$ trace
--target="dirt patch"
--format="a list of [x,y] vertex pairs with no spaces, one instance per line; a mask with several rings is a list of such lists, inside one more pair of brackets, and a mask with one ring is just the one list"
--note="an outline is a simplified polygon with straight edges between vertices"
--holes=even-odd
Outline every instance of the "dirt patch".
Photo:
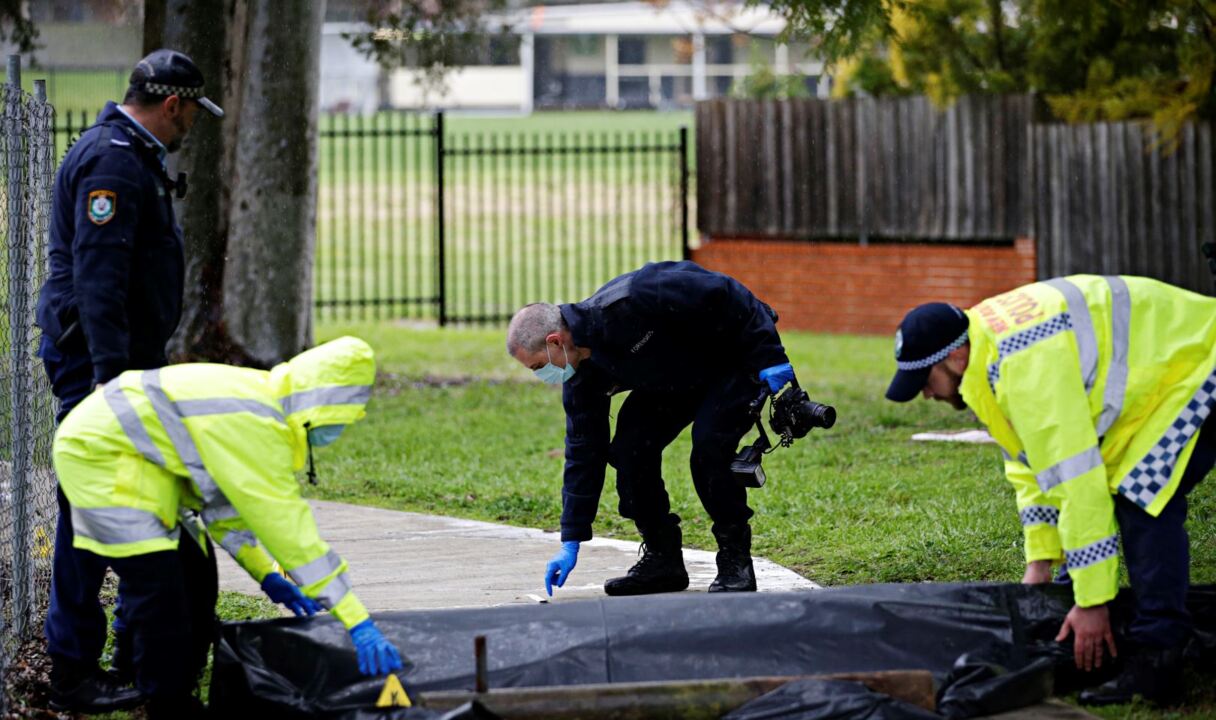
[[527,381],[516,379],[492,378],[477,376],[437,376],[429,374],[421,376],[410,376],[400,373],[377,372],[376,393],[390,396],[394,396],[405,390],[461,387],[473,384],[497,385],[516,384]]

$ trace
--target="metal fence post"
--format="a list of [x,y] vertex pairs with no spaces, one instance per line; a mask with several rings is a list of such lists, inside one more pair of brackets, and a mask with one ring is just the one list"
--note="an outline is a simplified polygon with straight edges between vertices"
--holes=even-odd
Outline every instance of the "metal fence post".
[[27,243],[22,127],[21,64],[19,55],[9,55],[6,82],[5,123],[8,169],[8,248],[10,352],[11,358],[10,378],[11,410],[9,435],[12,446],[12,464],[10,477],[11,507],[13,513],[12,562],[12,610],[13,632],[20,637],[26,634],[32,595],[32,579],[29,548],[29,505],[27,498],[30,476],[30,449],[25,437],[29,424],[26,387],[31,373],[29,353],[29,303]]
[[679,130],[679,156],[680,178],[680,230],[681,234],[683,259],[690,260],[692,256],[690,244],[689,221],[689,204],[688,200],[689,186],[688,139],[688,126],[681,126]]
[[435,234],[436,238],[437,284],[438,323],[441,328],[447,324],[445,241],[445,219],[444,208],[445,204],[444,177],[444,112],[435,113],[433,128],[434,132],[435,190],[436,206],[435,210],[436,224]]

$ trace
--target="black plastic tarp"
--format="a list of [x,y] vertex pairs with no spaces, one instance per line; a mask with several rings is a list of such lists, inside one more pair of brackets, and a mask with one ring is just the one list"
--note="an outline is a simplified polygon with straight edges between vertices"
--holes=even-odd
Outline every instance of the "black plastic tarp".
[[[716,595],[689,593],[475,609],[376,613],[376,623],[408,659],[401,677],[412,691],[473,689],[475,636],[487,636],[489,687],[495,688],[923,669],[945,679],[963,654],[990,659],[1006,668],[1023,668],[1038,657],[1051,657],[1061,669],[1070,652],[1052,641],[1073,601],[1068,587],[995,584],[919,584],[860,586],[795,593]],[[375,705],[384,681],[359,676],[353,648],[343,627],[330,617],[227,624],[223,628],[213,673],[211,703],[216,711],[256,711],[275,716],[334,716],[351,709]],[[1196,589],[1192,595],[1211,619],[1216,590]],[[1114,607],[1116,629],[1125,616],[1128,599],[1122,596]]]

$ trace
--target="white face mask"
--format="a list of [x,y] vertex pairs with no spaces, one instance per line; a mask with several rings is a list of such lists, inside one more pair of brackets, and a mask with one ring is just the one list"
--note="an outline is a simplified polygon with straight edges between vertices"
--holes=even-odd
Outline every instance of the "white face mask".
[[555,385],[564,383],[574,375],[575,369],[571,364],[569,360],[568,354],[563,344],[563,352],[566,360],[565,367],[560,368],[554,365],[552,361],[548,344],[546,344],[546,352],[549,362],[541,368],[534,370],[534,374],[542,381],[548,384]]

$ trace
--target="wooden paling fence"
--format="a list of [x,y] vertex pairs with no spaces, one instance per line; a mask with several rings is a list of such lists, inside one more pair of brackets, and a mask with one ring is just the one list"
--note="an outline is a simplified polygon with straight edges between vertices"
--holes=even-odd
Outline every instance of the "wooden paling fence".
[[1045,113],[1033,95],[967,97],[943,110],[923,98],[763,101],[715,100],[699,103],[696,114],[698,230],[712,237],[741,237],[988,242],[1034,237],[1040,277],[1083,272],[1143,274],[1202,292],[1213,292],[1212,279],[1198,252],[1202,243],[1216,240],[1210,124],[1187,125],[1174,152],[1164,149],[1150,126],[1139,123],[1106,123],[1071,126],[1037,119]]

